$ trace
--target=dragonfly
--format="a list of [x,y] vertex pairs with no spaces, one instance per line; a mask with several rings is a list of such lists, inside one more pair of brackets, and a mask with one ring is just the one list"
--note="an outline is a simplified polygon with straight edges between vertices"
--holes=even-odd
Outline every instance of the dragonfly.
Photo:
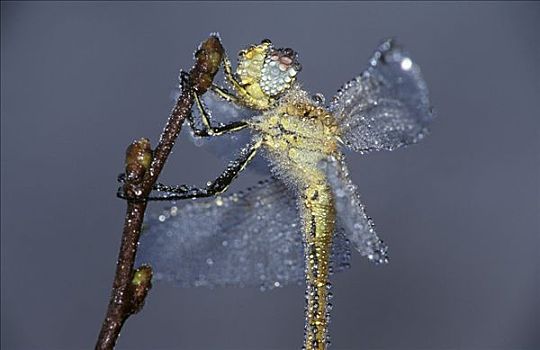
[[[237,158],[231,161],[221,175],[201,187],[188,185],[170,186],[158,183],[154,188],[160,194],[149,199],[175,201],[147,218],[136,262],[153,266],[155,279],[175,283],[180,286],[258,286],[264,290],[304,282],[306,289],[305,325],[303,350],[325,350],[328,344],[328,326],[332,295],[330,275],[350,266],[351,250],[355,250],[377,265],[388,262],[387,245],[378,237],[372,220],[366,213],[356,186],[351,182],[343,151],[348,149],[362,154],[382,150],[394,150],[417,142],[427,135],[428,127],[434,116],[425,82],[418,66],[404,49],[391,39],[382,42],[368,61],[367,66],[361,74],[345,84],[327,105],[321,95],[310,95],[297,80],[301,68],[297,53],[289,48],[276,48],[269,39],[239,51],[236,71],[226,54],[223,60],[223,72],[229,89],[215,84],[203,97],[194,92],[194,108],[188,120],[194,140],[211,140],[208,144],[223,154],[230,154],[232,149],[239,149]],[[228,194],[227,189],[241,171],[252,165],[260,168],[261,160],[271,174],[269,178],[244,191]],[[223,143],[212,144],[213,140],[227,140]]]

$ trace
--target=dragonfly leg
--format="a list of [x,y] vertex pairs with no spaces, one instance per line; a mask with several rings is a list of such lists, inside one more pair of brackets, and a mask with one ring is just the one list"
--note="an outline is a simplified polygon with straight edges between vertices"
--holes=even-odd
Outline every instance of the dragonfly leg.
[[210,90],[222,98],[228,101],[236,104],[240,104],[239,99],[237,96],[231,93],[224,88],[221,87],[213,84],[212,86],[211,84]]
[[[228,101],[236,104],[240,104],[240,100],[237,96],[230,92],[226,89],[212,83],[210,90],[222,98]],[[225,69],[227,78],[231,83],[235,89],[239,89],[244,92],[246,91],[235,78],[232,72],[230,61],[229,62],[227,58],[227,64]],[[180,80],[180,85],[181,91],[189,87],[189,72],[181,71],[179,76]]]
[[224,73],[226,78],[232,86],[238,93],[243,94],[247,94],[246,90],[244,88],[237,80],[233,72],[232,65],[230,60],[226,52],[224,52],[223,61]]
[[226,79],[232,87],[236,92],[237,94],[235,95],[229,92],[225,89],[213,84],[210,88],[214,93],[228,101],[240,106],[245,106],[242,102],[245,98],[249,97],[250,95],[241,82],[239,82],[233,71],[232,65],[230,61],[226,52],[224,52],[223,61],[224,74]]
[[191,128],[195,136],[204,137],[209,137],[222,135],[228,133],[239,131],[247,127],[249,125],[244,121],[239,121],[233,122],[229,124],[217,126],[212,126],[211,124],[209,115],[204,106],[198,94],[193,91],[195,103],[199,111],[202,121],[204,128],[202,129],[196,127],[192,115],[189,116],[188,120]]
[[[207,183],[205,187],[201,188],[185,185],[173,186],[169,186],[159,183],[154,184],[153,189],[165,193],[159,196],[151,196],[144,200],[151,201],[163,201],[189,199],[209,197],[217,195],[226,191],[232,182],[245,167],[246,167],[256,154],[261,145],[261,141],[259,141],[242,151],[238,159],[231,161],[223,173],[214,180]],[[126,197],[122,187],[117,191],[117,197],[125,199],[134,199]]]
[[[232,65],[230,61],[226,52],[224,50],[223,64],[225,77],[235,90],[242,94],[247,94],[246,90],[238,81],[235,76],[233,72]],[[223,88],[214,84],[209,87],[216,94],[229,102],[231,102],[240,105],[240,100],[237,96]],[[185,84],[188,74],[182,71],[180,75],[182,86],[187,86]]]

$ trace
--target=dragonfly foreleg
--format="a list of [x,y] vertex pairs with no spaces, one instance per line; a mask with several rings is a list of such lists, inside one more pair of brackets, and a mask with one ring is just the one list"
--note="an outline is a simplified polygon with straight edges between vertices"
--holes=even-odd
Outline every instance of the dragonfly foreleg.
[[212,86],[211,84],[210,90],[222,98],[229,102],[236,103],[234,104],[240,105],[239,98],[225,89],[219,86],[213,84]]
[[223,62],[224,74],[227,81],[237,94],[231,93],[225,89],[214,84],[211,85],[210,89],[219,96],[226,100],[239,106],[243,106],[242,100],[246,97],[250,95],[243,84],[238,81],[237,77],[233,71],[232,65],[230,61],[226,52],[224,50]]
[[[256,154],[261,145],[261,141],[258,141],[242,151],[238,159],[230,162],[225,170],[214,180],[207,183],[205,187],[201,188],[186,185],[172,186],[165,185],[157,182],[153,187],[155,191],[165,192],[157,196],[151,196],[145,199],[149,201],[163,201],[189,199],[201,198],[214,196],[225,192],[232,182],[245,167],[246,167]],[[118,197],[125,199],[133,200],[133,198],[128,198],[121,187],[117,193]]]
[[[191,91],[194,97],[194,101],[201,117],[204,129],[196,128],[192,114],[188,115],[188,120],[190,127],[195,135],[195,136],[202,137],[218,136],[224,134],[241,130],[247,126],[246,122],[240,121],[235,122],[225,125],[211,126],[209,114],[203,104],[198,93],[192,89]],[[212,84],[211,89],[214,91],[219,91],[218,95],[219,95],[231,102],[236,103],[238,102],[238,98],[225,90]],[[182,90],[186,89],[190,89],[189,79],[189,75],[187,72],[181,71],[179,77]]]
[[204,127],[203,129],[197,128],[194,122],[192,114],[188,117],[189,124],[195,136],[202,137],[206,137],[217,136],[242,130],[247,127],[247,123],[243,121],[236,121],[225,125],[213,126],[211,124],[209,115],[204,106],[198,94],[193,91],[195,103],[199,111],[202,121]]

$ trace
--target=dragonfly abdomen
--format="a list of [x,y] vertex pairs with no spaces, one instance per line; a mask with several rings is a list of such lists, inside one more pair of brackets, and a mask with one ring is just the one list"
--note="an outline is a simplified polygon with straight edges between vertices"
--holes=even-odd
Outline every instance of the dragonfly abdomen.
[[330,285],[329,280],[329,272],[335,221],[335,209],[332,194],[328,186],[324,183],[314,183],[306,186],[302,199],[303,205],[302,212],[304,227],[304,246],[306,269],[306,316],[304,349],[309,350],[321,350],[326,349],[328,320],[328,302]]

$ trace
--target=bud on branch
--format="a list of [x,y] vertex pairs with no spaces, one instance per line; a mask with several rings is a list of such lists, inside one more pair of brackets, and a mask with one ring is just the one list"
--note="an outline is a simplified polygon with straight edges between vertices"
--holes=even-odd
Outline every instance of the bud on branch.
[[212,36],[201,44],[199,48],[195,53],[195,58],[196,62],[194,67],[190,73],[190,81],[195,84],[191,87],[199,94],[204,94],[211,85],[214,77],[218,70],[223,56],[224,50],[218,37],[216,36]]
[[151,147],[150,142],[147,138],[142,138],[136,141],[129,145],[126,151],[125,166],[126,182],[139,182],[149,168],[152,160],[152,151]]

